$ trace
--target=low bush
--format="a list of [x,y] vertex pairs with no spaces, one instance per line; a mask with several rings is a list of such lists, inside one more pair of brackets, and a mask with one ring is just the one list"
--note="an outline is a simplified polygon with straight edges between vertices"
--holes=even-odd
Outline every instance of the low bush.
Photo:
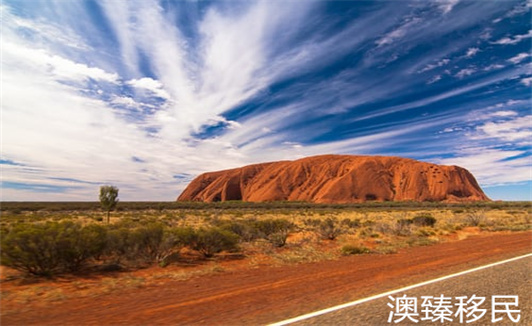
[[293,229],[293,223],[286,219],[282,218],[280,219],[267,219],[254,221],[254,227],[258,232],[262,238],[267,238],[271,234],[276,233],[281,231],[285,231],[287,232]]
[[132,230],[129,239],[131,243],[132,254],[142,259],[146,263],[156,262],[164,266],[167,264],[166,259],[173,254],[178,254],[182,247],[190,243],[194,236],[194,231],[189,228],[173,228],[167,227],[160,223],[151,223]]
[[127,263],[134,266],[141,264],[148,264],[156,262],[163,266],[167,265],[167,258],[174,254],[178,254],[183,247],[191,244],[195,234],[191,228],[179,227],[169,227],[159,222],[148,222],[147,224],[139,226],[131,221],[125,221],[121,223],[110,227],[107,233],[107,244],[105,253],[107,258],[112,259],[116,264]]
[[43,276],[51,276],[56,273],[67,271],[78,271],[90,258],[96,258],[102,254],[106,246],[106,231],[103,227],[95,225],[84,226],[71,222],[50,222],[42,224],[19,224],[9,230],[3,230],[1,242],[1,264],[26,273]]
[[130,228],[124,226],[116,227],[118,226],[113,226],[108,229],[107,234],[107,245],[104,251],[104,256],[109,259],[110,259],[116,264],[120,264],[123,259],[128,259],[135,256],[132,252],[134,252],[133,242],[131,238],[131,233]]
[[466,224],[469,226],[478,226],[486,219],[484,211],[475,211],[473,212],[467,213],[466,217],[465,218]]
[[107,238],[106,229],[99,225],[95,225],[81,226],[79,223],[65,222],[57,225],[60,232],[57,241],[57,250],[60,263],[65,270],[73,272],[78,271],[89,259],[94,258],[98,259],[105,250],[107,243]]
[[6,233],[2,234],[1,245],[1,264],[26,273],[43,276],[51,276],[59,267],[59,259],[57,249],[57,242],[59,234],[58,228],[54,225],[48,224],[18,224]]
[[225,250],[225,251],[229,251],[237,249],[238,236],[232,232],[215,227],[203,228],[196,231],[193,235],[191,241],[191,248],[198,251],[203,254],[204,257],[211,257],[215,254]]
[[159,245],[156,249],[157,254],[155,256],[156,260],[160,266],[166,266],[168,263],[167,259],[171,256],[178,255],[180,251],[183,247],[187,246],[191,243],[194,238],[194,229],[187,227],[177,227],[173,228],[166,228],[164,231],[162,240]]
[[424,228],[420,228],[414,232],[414,235],[418,237],[427,237],[437,234],[433,231],[435,230]]
[[342,246],[341,251],[343,255],[350,255],[365,254],[370,252],[370,251],[367,247],[363,246],[359,246],[347,244],[347,245]]
[[286,231],[280,231],[273,233],[268,236],[267,239],[274,247],[281,247],[285,246],[288,236],[289,233]]
[[312,228],[320,225],[321,223],[321,219],[313,218],[308,218],[303,221],[303,222],[305,226],[310,227]]
[[391,229],[393,234],[399,236],[405,236],[410,235],[411,231],[411,226],[414,222],[410,219],[398,219]]
[[417,226],[423,227],[427,226],[428,227],[434,227],[437,221],[431,214],[426,213],[422,213],[417,215],[412,219],[413,224]]
[[259,237],[268,240],[273,246],[277,247],[281,247],[285,245],[288,236],[290,232],[294,227],[293,223],[284,218],[282,219],[272,219],[258,220],[253,223],[255,229]]
[[360,227],[360,220],[358,219],[352,219],[346,218],[341,221],[341,224],[347,226],[348,228],[352,228],[352,229]]
[[344,230],[340,224],[336,219],[330,218],[328,218],[324,220],[316,227],[316,231],[322,239],[333,240],[335,240],[340,234],[344,233]]
[[259,230],[254,226],[255,221],[243,220],[239,220],[237,221],[225,221],[221,223],[217,224],[217,226],[224,230],[226,230],[238,235],[241,241],[248,242],[260,238]]

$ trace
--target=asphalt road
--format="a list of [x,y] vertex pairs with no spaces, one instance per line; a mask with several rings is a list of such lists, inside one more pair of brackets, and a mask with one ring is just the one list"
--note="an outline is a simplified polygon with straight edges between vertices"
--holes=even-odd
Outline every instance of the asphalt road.
[[[381,298],[291,324],[295,326],[312,325],[450,325],[532,325],[532,256],[524,258],[434,283],[403,292],[399,292],[391,295],[396,301],[392,301],[389,297]],[[426,315],[421,311],[425,309],[435,312],[435,308],[421,308],[422,296],[440,297],[442,295],[450,299],[451,306],[459,302],[455,297],[466,297],[466,301],[474,296],[486,298],[484,302],[479,305],[478,309],[486,309],[485,313],[476,321],[468,323],[466,321],[473,318],[465,315],[462,324],[455,314],[457,307],[449,308],[453,314],[447,317],[454,321],[428,320],[419,320]],[[492,299],[496,302],[507,301],[512,302],[512,298],[504,299],[492,297],[501,295],[518,296],[518,306],[509,306],[509,310],[520,310],[520,320],[515,324],[506,313],[496,313],[495,318],[503,317],[501,321],[492,322]],[[417,323],[406,318],[396,323],[402,316],[395,314],[395,305],[398,298],[405,296],[409,298],[417,298],[417,316],[411,316]],[[504,306],[497,306],[495,310],[504,310]],[[387,321],[393,311],[391,322]],[[517,317],[518,313],[512,313],[513,318]],[[480,316],[481,312],[474,314]],[[435,316],[429,313],[429,317]],[[392,305],[394,309],[387,305]]]

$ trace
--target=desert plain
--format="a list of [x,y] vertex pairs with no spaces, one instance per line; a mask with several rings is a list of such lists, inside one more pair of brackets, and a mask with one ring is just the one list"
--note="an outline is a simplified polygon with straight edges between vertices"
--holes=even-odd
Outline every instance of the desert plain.
[[[529,202],[420,203],[416,202],[373,202],[353,204],[315,204],[300,202],[247,203],[230,201],[213,203],[173,202],[159,203],[123,202],[111,213],[109,224],[97,203],[2,203],[2,230],[31,225],[53,225],[60,228],[76,226],[81,230],[97,227],[104,232],[106,243],[98,254],[89,255],[75,268],[68,270],[59,263],[43,273],[30,272],[22,267],[1,266],[1,320],[3,325],[51,324],[218,324],[222,325],[267,324],[311,311],[412,283],[530,252],[532,237],[532,211]],[[185,232],[181,241],[169,241],[178,234]],[[130,253],[117,258],[119,250],[126,250]],[[127,237],[137,240],[135,245],[126,241]],[[139,245],[138,237],[143,237],[145,245]],[[118,243],[117,233],[125,237]]]

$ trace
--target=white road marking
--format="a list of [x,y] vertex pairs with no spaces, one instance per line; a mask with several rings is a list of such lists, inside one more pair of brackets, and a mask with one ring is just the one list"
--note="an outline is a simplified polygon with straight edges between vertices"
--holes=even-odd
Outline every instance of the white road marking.
[[514,261],[528,257],[532,257],[532,253],[528,254],[501,261],[482,266],[456,273],[441,277],[431,280],[390,291],[361,299],[335,306],[303,315],[278,322],[268,325],[271,326],[279,326],[286,325],[332,312],[357,305],[373,300],[385,297],[392,294],[409,290],[426,285],[449,279],[455,277],[492,267]]

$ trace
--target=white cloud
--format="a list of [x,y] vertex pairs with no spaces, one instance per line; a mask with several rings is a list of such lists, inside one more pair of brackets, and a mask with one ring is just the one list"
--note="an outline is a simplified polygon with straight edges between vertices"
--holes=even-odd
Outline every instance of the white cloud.
[[282,143],[282,144],[294,149],[298,149],[303,147],[300,143],[296,142],[286,141]]
[[[219,6],[210,6],[195,27],[199,33],[195,46],[191,46],[188,40],[176,26],[173,15],[162,10],[155,1],[142,1],[141,5],[125,3],[118,6],[113,0],[104,3],[105,12],[120,40],[121,55],[128,64],[136,66],[138,61],[137,52],[143,52],[149,59],[156,79],[144,77],[131,80],[129,84],[154,92],[157,96],[173,100],[157,113],[158,118],[168,122],[162,124],[159,135],[177,141],[192,132],[196,132],[211,119],[247,100],[265,88],[269,81],[281,73],[288,73],[288,69],[280,69],[279,62],[265,59],[268,53],[279,39],[272,43],[272,34],[282,29],[284,37],[290,37],[293,27],[304,23],[304,18],[315,3],[303,3],[279,5],[262,2],[243,4],[238,13],[228,10],[220,10]],[[129,23],[133,20],[137,21],[134,26]],[[180,126],[171,125],[170,120]],[[295,67],[302,64],[299,60]]]
[[473,47],[468,49],[465,56],[469,58],[470,58],[477,54],[480,50],[479,48]]
[[491,38],[493,29],[489,28],[486,28],[479,37],[483,40],[489,40]]
[[[286,11],[262,2],[248,7],[235,18],[234,13],[211,10],[199,23],[202,34],[198,51],[191,51],[169,17],[156,3],[143,3],[139,6],[124,2],[119,10],[115,7],[105,7],[120,41],[122,60],[132,66],[127,79],[96,66],[70,60],[60,55],[64,47],[53,42],[49,48],[40,48],[41,43],[29,44],[9,25],[3,26],[2,97],[2,155],[25,166],[15,166],[3,175],[3,180],[42,187],[52,186],[63,187],[65,183],[55,178],[76,179],[115,184],[121,189],[121,198],[128,200],[172,200],[185,184],[176,185],[173,175],[185,171],[192,174],[242,165],[254,160],[253,149],[241,150],[225,139],[194,140],[190,133],[205,125],[220,123],[233,134],[241,131],[242,123],[222,118],[220,114],[253,96],[266,85],[265,80],[279,73],[265,57],[271,32],[288,24],[293,24],[305,16],[304,5],[299,4]],[[112,106],[153,107],[153,103],[142,103],[136,94],[121,94],[122,85],[130,85],[144,98],[143,91],[166,100],[151,117],[144,115],[142,121],[126,120]],[[85,185],[68,189],[68,193],[43,194],[37,198],[53,200],[90,198],[97,194],[97,186]],[[153,66],[154,78],[140,76],[134,66],[138,65],[137,52],[142,52]],[[31,192],[5,188],[3,198],[26,200],[33,198]],[[263,156],[276,157],[280,154],[259,149]],[[26,167],[39,167],[39,174],[26,172]],[[88,51],[86,58],[106,58]],[[140,164],[131,158],[138,157],[151,164]],[[133,20],[138,20],[134,27],[129,23]]]
[[467,76],[471,75],[476,72],[476,69],[472,68],[466,68],[462,69],[454,75],[458,78],[463,78]]
[[485,71],[490,71],[504,68],[506,66],[499,64],[492,64],[482,69]]
[[435,76],[428,81],[427,84],[432,84],[442,79],[441,75],[437,75]]
[[532,56],[530,53],[521,53],[517,55],[507,60],[507,61],[511,62],[515,64],[517,64],[526,59]]
[[443,12],[444,15],[452,11],[452,10],[459,2],[459,0],[437,0],[438,5],[439,9]]
[[445,128],[441,133],[449,133],[458,131],[462,131],[464,129],[460,127],[447,127],[449,128]]
[[133,98],[125,96],[118,96],[114,95],[110,102],[110,103],[118,105],[122,105],[130,107],[139,108],[140,106],[140,104],[136,102]]
[[510,78],[514,76],[511,72],[502,72],[498,74],[469,85],[463,87],[452,89],[446,92],[441,93],[434,96],[424,98],[407,103],[384,108],[380,110],[375,110],[370,113],[355,119],[349,121],[360,121],[374,118],[397,112],[410,110],[416,108],[418,108],[450,98],[461,95],[494,83],[498,81]]
[[531,86],[532,84],[532,77],[528,77],[521,79],[521,81],[520,82],[526,86]]
[[524,100],[518,100],[508,99],[510,100],[506,101],[506,106],[512,106],[514,105],[526,103],[526,101]]
[[495,138],[505,141],[517,141],[529,139],[532,131],[532,115],[520,117],[508,120],[496,122],[488,122],[476,128],[478,134],[474,135],[474,139]]
[[41,19],[37,20],[31,20],[17,16],[12,14],[10,8],[0,4],[0,14],[2,17],[2,26],[10,26],[2,31],[9,33],[14,30],[24,33],[31,33],[33,38],[32,43],[38,43],[59,44],[78,50],[92,50],[76,32],[67,26],[60,26],[53,22]]
[[525,2],[520,2],[513,8],[504,15],[501,17],[497,18],[492,21],[494,23],[498,23],[503,20],[507,18],[509,18],[521,15],[529,11],[532,6],[531,2],[532,1],[528,0]]
[[[412,88],[425,80],[411,77],[405,68],[393,71],[384,78],[366,73],[413,44],[419,44],[476,22],[468,13],[456,18],[455,1],[441,2],[441,10],[450,14],[440,21],[428,21],[423,14],[414,18],[410,7],[393,3],[353,21],[340,33],[329,35],[328,25],[316,24],[317,31],[308,37],[300,35],[309,25],[308,13],[322,4],[318,2],[242,2],[236,11],[221,5],[206,6],[206,11],[194,18],[197,25],[190,26],[197,38],[193,40],[176,26],[176,12],[164,11],[156,1],[135,2],[101,1],[103,14],[108,18],[117,41],[93,50],[88,47],[108,40],[90,21],[77,19],[82,11],[67,12],[78,4],[68,1],[68,9],[58,10],[64,2],[49,2],[50,11],[58,14],[57,21],[78,31],[89,27],[82,39],[71,33],[64,39],[53,42],[49,40],[57,31],[45,30],[35,44],[26,40],[8,25],[4,26],[3,55],[3,155],[26,166],[13,166],[4,175],[9,181],[41,185],[72,186],[69,182],[47,178],[70,178],[117,184],[125,200],[172,200],[185,185],[172,180],[172,176],[182,172],[194,174],[252,163],[326,153],[378,153],[393,145],[411,141],[418,136],[415,132],[453,123],[456,115],[408,121],[409,128],[400,128],[394,123],[377,126],[375,130],[360,133],[353,131],[352,138],[315,145],[306,142],[310,137],[330,132],[330,121],[320,122],[319,117],[332,113],[345,113],[360,106]],[[270,85],[327,65],[365,44],[374,45],[355,69],[349,69],[323,83],[292,85],[296,99],[289,103],[276,92],[268,94]],[[360,116],[361,120],[420,107],[469,92],[505,79],[516,71],[501,71],[469,85],[403,104],[379,109]],[[418,61],[412,71],[426,71],[449,64],[456,53],[462,53],[472,45],[468,39],[441,48]],[[239,117],[237,121],[225,119],[221,115],[256,96],[268,97],[268,106],[263,111]],[[97,194],[97,184],[68,190],[68,199],[84,200]],[[154,112],[133,121],[120,114],[128,108],[146,109],[152,107]],[[195,138],[195,132],[204,132],[208,127],[220,128],[225,132],[203,139]],[[3,193],[27,201],[30,194],[11,189]],[[43,194],[39,199],[60,200],[67,194]],[[397,27],[395,19],[382,19],[393,15],[405,17]],[[308,126],[300,123],[309,118],[318,121]],[[31,27],[21,27],[38,34],[36,24]],[[28,166],[39,169],[38,173],[23,170]],[[442,78],[442,73],[432,77],[433,83]],[[150,164],[135,162],[134,156]]]
[[491,114],[491,116],[496,117],[505,117],[514,116],[518,115],[518,113],[514,111],[508,110],[504,111],[498,111]]
[[426,65],[424,68],[417,72],[420,73],[432,70],[438,67],[441,67],[448,64],[450,61],[449,59],[446,58],[439,60],[437,63],[433,64]]
[[392,44],[397,40],[404,37],[412,28],[422,21],[419,17],[413,17],[406,20],[407,21],[395,29],[385,35],[375,42],[379,47],[386,45]]
[[457,156],[452,158],[437,160],[436,163],[448,165],[456,165],[468,169],[483,186],[517,183],[530,180],[530,164],[532,163],[530,157],[516,158],[525,154],[523,151],[511,150],[503,150],[490,148],[476,147],[462,149],[456,154]]
[[128,84],[134,87],[151,91],[155,96],[165,99],[170,99],[170,95],[165,91],[162,84],[158,81],[148,77],[143,77],[145,78],[135,79],[125,82]]
[[64,79],[81,82],[91,79],[113,83],[117,83],[119,78],[116,73],[109,73],[97,67],[90,67],[84,64],[78,63],[72,61],[50,53],[42,49],[34,49],[13,43],[7,40],[3,40],[1,45],[3,53],[7,60],[12,64],[22,66],[31,67],[49,75],[53,78],[60,80]]
[[522,100],[518,100],[510,99],[505,102],[501,102],[494,105],[492,105],[486,108],[486,110],[489,110],[497,108],[498,109],[516,105],[526,103],[526,101]]
[[529,30],[527,34],[517,35],[516,35],[512,37],[506,37],[498,40],[494,42],[491,44],[508,45],[508,44],[512,45],[516,44],[527,38],[532,38],[532,30]]

